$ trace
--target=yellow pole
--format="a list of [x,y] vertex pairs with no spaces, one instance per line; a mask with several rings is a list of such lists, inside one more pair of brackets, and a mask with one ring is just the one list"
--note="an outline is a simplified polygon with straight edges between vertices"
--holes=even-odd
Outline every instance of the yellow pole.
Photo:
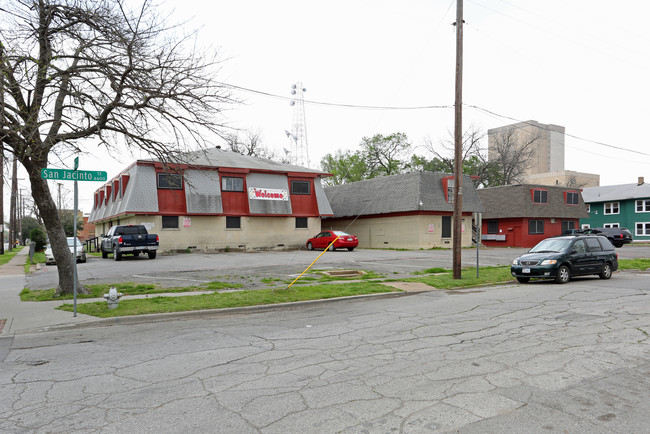
[[329,247],[333,245],[334,243],[341,235],[340,235],[335,238],[319,256],[301,273],[295,280],[290,283],[286,289],[288,289],[314,265],[323,254],[327,251],[328,251]]

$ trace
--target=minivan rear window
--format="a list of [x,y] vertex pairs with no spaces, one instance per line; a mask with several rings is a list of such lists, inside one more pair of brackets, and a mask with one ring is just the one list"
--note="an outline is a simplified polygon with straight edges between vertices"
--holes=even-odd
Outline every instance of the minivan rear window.
[[597,252],[602,251],[602,249],[601,245],[596,238],[585,238],[585,241],[588,247],[588,251],[591,252]]

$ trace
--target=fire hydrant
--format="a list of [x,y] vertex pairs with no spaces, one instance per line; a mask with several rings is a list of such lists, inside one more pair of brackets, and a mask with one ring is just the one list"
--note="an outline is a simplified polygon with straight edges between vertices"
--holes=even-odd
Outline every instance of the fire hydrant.
[[117,308],[119,303],[119,298],[124,295],[123,294],[117,291],[115,287],[111,287],[108,294],[104,294],[103,298],[104,297],[107,301],[107,304],[109,309],[115,309]]

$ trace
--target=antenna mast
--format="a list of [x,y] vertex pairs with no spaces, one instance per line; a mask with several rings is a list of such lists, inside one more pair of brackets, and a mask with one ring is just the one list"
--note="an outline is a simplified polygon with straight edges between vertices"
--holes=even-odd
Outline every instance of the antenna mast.
[[305,167],[309,167],[309,161],[307,137],[304,102],[304,94],[306,91],[301,82],[295,82],[291,87],[292,100],[290,104],[293,108],[293,120],[291,132],[284,130],[290,141],[290,160],[292,164]]

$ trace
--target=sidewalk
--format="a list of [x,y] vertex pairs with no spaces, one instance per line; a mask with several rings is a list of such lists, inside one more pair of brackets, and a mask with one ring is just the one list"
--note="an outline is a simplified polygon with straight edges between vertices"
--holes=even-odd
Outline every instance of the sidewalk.
[[16,333],[30,331],[45,330],[50,327],[69,325],[98,320],[95,317],[79,314],[75,318],[72,313],[54,309],[64,303],[70,303],[70,300],[45,302],[22,302],[19,295],[25,286],[26,279],[24,271],[24,265],[29,253],[29,248],[24,248],[6,264],[0,266],[0,337],[12,336]]

